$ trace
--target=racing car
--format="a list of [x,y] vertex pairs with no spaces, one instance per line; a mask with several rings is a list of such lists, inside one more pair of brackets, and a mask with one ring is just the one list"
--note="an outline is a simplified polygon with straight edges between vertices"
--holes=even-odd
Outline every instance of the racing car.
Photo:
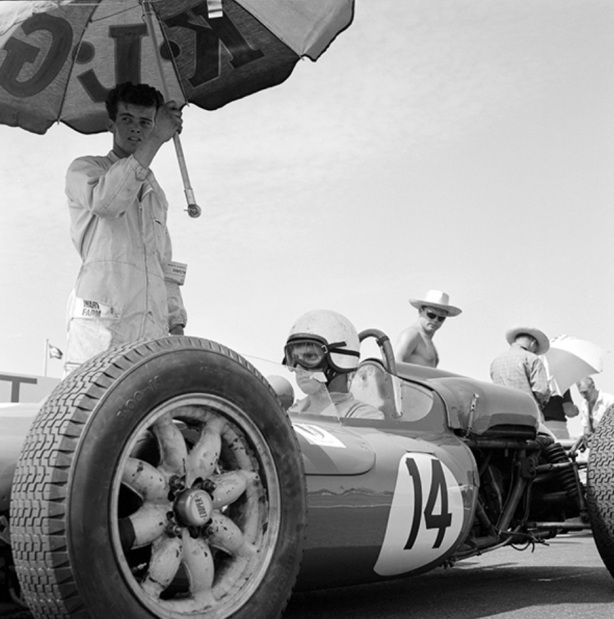
[[371,329],[361,332],[361,340],[374,339],[377,355],[362,359],[352,379],[352,395],[382,411],[382,419],[343,418],[333,413],[290,415],[269,380],[241,355],[211,340],[183,336],[136,342],[99,354],[61,382],[34,415],[0,415],[0,565],[4,566],[0,581],[38,617],[253,619],[280,617],[293,591],[363,583],[418,574],[505,546],[532,547],[570,529],[590,528],[606,568],[614,575],[614,414],[606,415],[592,438],[587,466],[548,432],[533,399],[521,392],[436,369],[395,362],[389,340],[382,331]]

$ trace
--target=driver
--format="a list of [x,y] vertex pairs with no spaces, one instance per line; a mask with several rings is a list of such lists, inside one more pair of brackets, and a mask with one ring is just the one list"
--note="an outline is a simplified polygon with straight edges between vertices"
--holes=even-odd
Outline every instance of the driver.
[[373,419],[384,419],[384,414],[373,406],[356,400],[349,390],[352,374],[358,365],[360,343],[356,329],[348,319],[336,312],[329,310],[314,310],[303,315],[292,325],[284,350],[284,363],[292,371],[296,373],[297,384],[307,397],[294,403],[288,410],[289,413],[304,414],[327,414],[342,417],[355,417]]

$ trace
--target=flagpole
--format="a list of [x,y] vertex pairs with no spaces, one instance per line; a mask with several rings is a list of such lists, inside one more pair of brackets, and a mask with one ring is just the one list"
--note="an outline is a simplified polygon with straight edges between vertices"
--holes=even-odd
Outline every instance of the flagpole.
[[47,337],[45,340],[44,365],[44,377],[47,377],[48,355],[49,347],[49,340]]

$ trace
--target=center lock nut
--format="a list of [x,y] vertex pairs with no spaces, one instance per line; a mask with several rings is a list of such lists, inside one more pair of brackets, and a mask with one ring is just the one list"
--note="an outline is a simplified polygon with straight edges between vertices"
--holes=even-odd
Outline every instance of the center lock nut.
[[211,497],[206,491],[199,489],[185,490],[177,497],[174,507],[175,514],[178,522],[184,526],[193,526],[198,527],[203,526],[210,522],[213,510]]

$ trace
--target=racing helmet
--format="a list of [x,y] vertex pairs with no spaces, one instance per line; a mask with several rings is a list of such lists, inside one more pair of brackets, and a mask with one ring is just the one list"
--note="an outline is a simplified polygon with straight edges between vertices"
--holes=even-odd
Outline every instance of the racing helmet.
[[291,329],[284,349],[285,353],[283,363],[291,367],[298,365],[309,370],[330,368],[336,373],[348,373],[356,369],[360,354],[360,344],[358,334],[355,328],[349,320],[340,314],[331,310],[313,310],[301,316],[294,324]]

